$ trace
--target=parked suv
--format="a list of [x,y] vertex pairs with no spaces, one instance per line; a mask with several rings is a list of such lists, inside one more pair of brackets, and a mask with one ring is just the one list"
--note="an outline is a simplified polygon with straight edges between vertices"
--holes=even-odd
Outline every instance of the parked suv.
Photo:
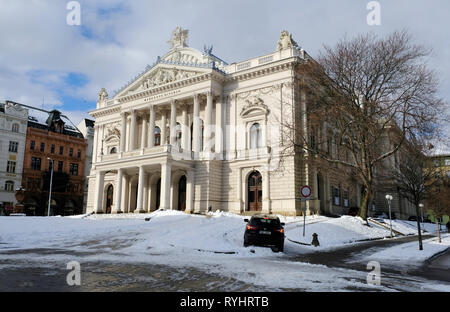
[[283,252],[284,248],[284,223],[281,223],[277,216],[267,215],[253,215],[250,220],[246,219],[244,220],[247,224],[244,236],[244,248],[250,245],[265,246],[270,246],[275,251]]

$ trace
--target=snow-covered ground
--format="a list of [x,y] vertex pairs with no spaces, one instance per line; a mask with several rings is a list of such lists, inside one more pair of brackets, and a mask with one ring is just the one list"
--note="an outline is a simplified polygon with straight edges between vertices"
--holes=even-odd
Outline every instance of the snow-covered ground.
[[[281,221],[286,223],[285,253],[273,253],[270,248],[255,247],[243,248],[244,224],[245,217],[223,212],[213,213],[207,216],[191,215],[176,211],[157,211],[150,214],[126,215],[99,215],[68,217],[0,217],[0,260],[12,260],[11,254],[1,252],[17,250],[12,257],[22,260],[32,259],[44,263],[60,260],[133,262],[168,265],[178,267],[193,267],[202,269],[206,272],[224,275],[249,283],[280,289],[285,288],[293,288],[326,291],[351,289],[355,287],[370,289],[374,287],[366,284],[366,272],[357,271],[299,262],[286,261],[292,256],[341,246],[364,240],[388,237],[390,232],[385,228],[374,226],[368,227],[362,219],[353,217],[329,218],[321,216],[311,216],[306,218],[306,235],[303,239],[303,218],[282,217]],[[320,247],[306,246],[295,242],[311,243],[313,232],[319,235]],[[54,249],[63,251],[52,253],[41,253],[37,249]],[[24,249],[34,249],[35,253],[20,253]],[[147,223],[144,218],[152,218]],[[14,261],[10,261],[10,265],[14,265]]]
[[432,257],[432,256],[444,251],[450,248],[450,234],[443,234],[441,237],[441,243],[438,243],[438,238],[434,237],[423,241],[423,250],[421,251],[419,250],[417,241],[412,242],[398,245],[376,252],[366,256],[366,259],[371,260],[378,260],[401,261],[404,263],[420,263]]

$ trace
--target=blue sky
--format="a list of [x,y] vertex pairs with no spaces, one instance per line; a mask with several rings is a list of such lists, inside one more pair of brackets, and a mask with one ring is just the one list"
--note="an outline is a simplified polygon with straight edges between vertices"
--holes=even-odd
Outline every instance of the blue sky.
[[321,50],[324,44],[332,45],[344,36],[352,37],[357,34],[370,31],[382,35],[401,29],[408,29],[416,42],[430,47],[434,50],[428,64],[440,75],[442,82],[440,91],[445,100],[450,101],[450,0],[398,0],[394,1],[380,0],[381,10],[381,26],[369,26],[366,21],[368,1],[362,0],[337,1],[333,0],[281,0],[275,1],[257,0],[202,0],[168,1],[138,0],[131,1],[113,0],[80,0],[81,10],[81,26],[70,26],[66,24],[67,9],[65,0],[0,0],[0,37],[2,41],[0,51],[0,101],[6,99],[41,107],[44,99],[44,107],[61,109],[77,123],[83,117],[88,117],[87,111],[94,109],[99,90],[104,86],[111,95],[118,89],[169,49],[167,41],[176,25],[189,29],[189,45],[200,50],[206,45],[214,45],[214,54],[230,63],[266,54],[275,50],[281,30],[285,29],[292,33],[295,40],[313,57]]

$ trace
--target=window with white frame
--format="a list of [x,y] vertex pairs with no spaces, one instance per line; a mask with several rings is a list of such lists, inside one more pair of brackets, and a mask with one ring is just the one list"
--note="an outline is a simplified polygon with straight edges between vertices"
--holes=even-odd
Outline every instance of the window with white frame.
[[14,190],[14,182],[12,181],[6,181],[5,184],[5,191],[9,192],[13,192]]
[[10,141],[9,144],[9,152],[17,153],[18,151],[18,145],[19,143],[14,141]]
[[14,132],[18,133],[19,131],[19,124],[15,123],[12,125],[12,132]]

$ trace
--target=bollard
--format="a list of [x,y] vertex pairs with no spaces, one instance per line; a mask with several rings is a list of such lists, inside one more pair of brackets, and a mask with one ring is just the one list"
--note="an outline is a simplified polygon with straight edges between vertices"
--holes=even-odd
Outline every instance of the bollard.
[[320,246],[320,244],[318,238],[318,234],[316,233],[313,234],[313,239],[311,245],[313,245],[315,247]]

